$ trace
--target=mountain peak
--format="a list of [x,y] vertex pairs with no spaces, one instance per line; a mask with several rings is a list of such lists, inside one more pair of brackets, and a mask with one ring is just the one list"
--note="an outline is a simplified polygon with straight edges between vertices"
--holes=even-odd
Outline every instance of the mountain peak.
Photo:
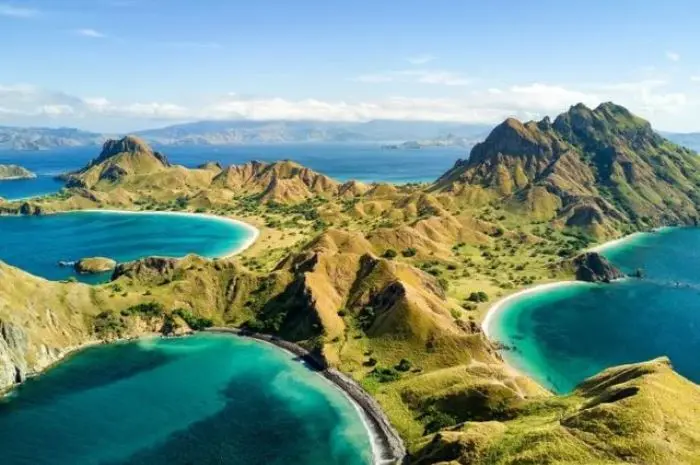
[[107,158],[120,153],[131,153],[140,152],[153,153],[153,151],[149,145],[143,140],[136,136],[128,135],[118,140],[112,139],[108,140],[104,143],[102,151],[99,158]]

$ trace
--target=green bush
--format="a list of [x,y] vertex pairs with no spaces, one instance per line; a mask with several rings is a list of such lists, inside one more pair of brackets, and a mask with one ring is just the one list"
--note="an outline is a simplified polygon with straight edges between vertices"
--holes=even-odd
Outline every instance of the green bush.
[[399,363],[395,366],[395,370],[402,372],[406,372],[410,371],[412,367],[412,363],[407,359],[401,359]]
[[398,372],[392,368],[388,368],[376,367],[370,374],[377,379],[381,383],[391,382],[400,379],[400,376]]
[[388,259],[392,259],[396,257],[397,257],[398,253],[395,251],[397,250],[389,249],[384,252],[383,257]]
[[200,317],[195,315],[188,309],[179,308],[172,311],[172,315],[178,316],[184,320],[188,325],[191,329],[199,331],[213,326],[213,320],[208,318]]
[[411,247],[407,248],[402,251],[402,255],[405,257],[413,257],[417,255],[417,249],[413,248],[414,247]]
[[135,315],[147,317],[159,317],[165,315],[165,310],[162,304],[155,302],[149,302],[147,303],[143,303],[132,306],[126,309],[121,312],[123,316]]
[[358,315],[357,320],[359,326],[362,330],[367,331],[371,327],[374,322],[376,315],[373,307],[367,306],[362,308]]
[[485,292],[481,291],[477,291],[479,292],[472,292],[469,296],[467,300],[471,302],[487,302],[489,299],[488,295]]

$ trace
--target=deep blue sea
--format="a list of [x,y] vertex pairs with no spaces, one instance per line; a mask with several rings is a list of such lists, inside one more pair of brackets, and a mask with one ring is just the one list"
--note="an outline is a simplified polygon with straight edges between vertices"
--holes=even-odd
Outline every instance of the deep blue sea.
[[72,212],[52,215],[36,216],[0,216],[0,260],[39,276],[54,280],[58,280],[75,277],[82,281],[92,283],[103,282],[109,279],[110,274],[92,275],[79,275],[70,267],[59,267],[58,261],[74,261],[84,258],[99,256],[107,257],[122,262],[149,256],[181,257],[193,253],[211,258],[228,255],[251,239],[252,232],[242,225],[202,215],[182,215],[147,213]]
[[[417,150],[384,150],[377,144],[277,144],[232,146],[172,147],[156,148],[164,153],[172,163],[195,167],[209,161],[218,161],[225,165],[245,163],[252,160],[271,161],[290,159],[341,181],[355,179],[366,182],[380,181],[393,183],[424,182],[433,181],[450,168],[458,158],[467,158],[467,150],[456,148],[428,148]],[[36,180],[0,181],[0,197],[11,200],[57,192],[62,184],[52,179],[56,175],[81,168],[90,160],[98,156],[100,147],[79,148],[32,152],[0,151],[0,164],[19,164],[38,174]]]
[[646,277],[640,280],[631,278],[606,285],[578,284],[527,295],[510,302],[497,313],[490,327],[491,336],[508,345],[515,346],[516,351],[503,351],[504,359],[556,392],[569,392],[582,380],[611,366],[648,360],[661,356],[669,356],[676,371],[695,382],[700,383],[700,247],[700,228],[674,228],[637,236],[602,251],[612,262],[628,273],[643,269]]
[[371,447],[368,434],[356,409],[338,390],[289,354],[266,344],[225,335],[200,335],[181,339],[157,339],[95,347],[83,351],[38,377],[30,380],[0,402],[0,462],[4,465],[284,465],[370,465]]

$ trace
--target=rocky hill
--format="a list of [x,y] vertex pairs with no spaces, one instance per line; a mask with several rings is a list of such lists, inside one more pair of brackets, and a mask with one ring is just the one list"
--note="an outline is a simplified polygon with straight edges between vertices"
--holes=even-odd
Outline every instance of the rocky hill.
[[627,226],[648,227],[666,224],[695,224],[699,216],[700,161],[694,152],[676,145],[654,132],[649,123],[633,115],[624,108],[611,103],[605,103],[592,110],[579,103],[553,121],[546,118],[541,121],[524,123],[510,118],[494,129],[485,141],[475,146],[468,160],[460,161],[434,184],[432,191],[456,193],[468,192],[474,185],[486,189],[492,198],[502,198],[515,209],[542,219],[560,221],[567,226],[583,228],[598,235],[614,230],[625,230]]

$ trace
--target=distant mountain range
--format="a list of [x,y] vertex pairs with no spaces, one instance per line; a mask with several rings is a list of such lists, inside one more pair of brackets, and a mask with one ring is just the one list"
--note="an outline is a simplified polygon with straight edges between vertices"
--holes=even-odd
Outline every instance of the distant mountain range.
[[[151,144],[163,146],[230,145],[245,144],[305,143],[322,142],[330,143],[355,142],[378,143],[389,149],[418,149],[428,147],[455,147],[470,148],[485,139],[493,126],[482,124],[464,124],[445,122],[378,120],[359,123],[307,121],[260,121],[233,120],[229,121],[204,121],[174,125],[157,129],[132,132]],[[71,147],[100,146],[108,139],[122,136],[118,134],[96,133],[73,128],[18,127],[0,126],[0,150],[21,150],[32,151]],[[700,133],[682,133],[660,132],[663,136],[678,144],[700,152]]]
[[[305,121],[205,121],[175,125],[158,129],[133,132],[150,143],[164,146],[183,145],[221,145],[281,143],[332,142],[375,142],[379,143],[413,141],[426,146],[464,145],[465,141],[480,140],[487,134],[491,127],[487,125],[437,122],[380,120],[360,123]],[[116,135],[101,134],[66,128],[30,128],[0,127],[0,149],[11,150],[43,150],[64,147],[93,146],[101,144],[107,139]]]
[[10,127],[0,126],[0,150],[41,150],[65,147],[76,147],[102,144],[109,137],[106,135],[94,133],[72,128],[44,128],[40,127],[30,128]]

